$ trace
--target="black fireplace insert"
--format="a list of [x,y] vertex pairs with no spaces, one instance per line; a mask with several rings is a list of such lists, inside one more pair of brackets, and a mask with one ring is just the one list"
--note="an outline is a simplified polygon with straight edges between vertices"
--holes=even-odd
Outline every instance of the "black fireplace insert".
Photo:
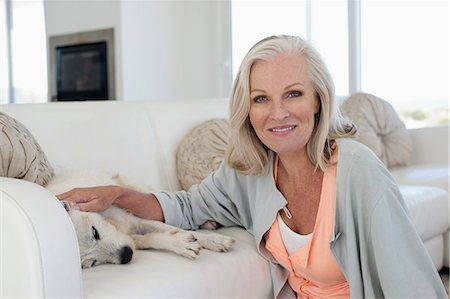
[[105,40],[104,42],[99,42],[56,47],[55,51],[56,65],[56,101],[62,101],[102,100],[109,100],[108,89],[108,77],[107,44]]

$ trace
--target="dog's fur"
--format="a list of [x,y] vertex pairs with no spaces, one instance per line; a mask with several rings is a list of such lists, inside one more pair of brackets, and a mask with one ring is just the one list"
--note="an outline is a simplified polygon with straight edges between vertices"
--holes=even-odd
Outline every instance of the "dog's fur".
[[[134,249],[156,249],[170,251],[193,260],[203,248],[219,252],[226,252],[233,246],[234,242],[232,238],[213,232],[205,233],[183,230],[157,221],[143,220],[114,205],[101,213],[83,212],[72,208],[70,203],[62,201],[64,206],[70,216],[78,237],[82,267],[87,268],[107,263],[122,264],[127,263],[131,260]],[[89,187],[101,185],[118,185],[126,187],[132,187],[136,190],[150,193],[150,189],[135,185],[132,186],[123,179],[117,175],[113,176],[98,172],[69,169],[59,170],[46,187],[55,195],[60,194],[76,187]],[[214,229],[215,223],[210,223],[206,226]]]

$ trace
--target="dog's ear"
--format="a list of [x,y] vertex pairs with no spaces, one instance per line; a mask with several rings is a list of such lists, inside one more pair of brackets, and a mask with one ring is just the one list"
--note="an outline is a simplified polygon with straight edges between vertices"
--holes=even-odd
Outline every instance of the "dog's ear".
[[69,202],[65,201],[60,201],[63,206],[67,212],[69,212],[71,208]]

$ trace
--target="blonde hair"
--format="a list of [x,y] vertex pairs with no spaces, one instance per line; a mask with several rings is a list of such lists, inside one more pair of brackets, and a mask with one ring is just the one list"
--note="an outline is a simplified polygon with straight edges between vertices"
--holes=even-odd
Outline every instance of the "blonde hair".
[[293,55],[300,55],[304,57],[307,63],[310,79],[320,101],[320,110],[316,115],[315,124],[311,138],[307,145],[307,151],[309,158],[314,165],[324,171],[328,165],[331,154],[331,146],[336,138],[350,136],[356,132],[355,126],[350,122],[342,117],[336,104],[333,81],[319,53],[302,38],[295,36],[280,35],[266,38],[258,42],[251,48],[242,61],[234,83],[230,104],[230,123],[232,132],[229,145],[225,155],[225,160],[229,166],[244,174],[262,174],[268,161],[268,149],[258,138],[249,120],[250,100],[250,77],[251,69],[255,62],[262,60],[268,60],[280,54]]

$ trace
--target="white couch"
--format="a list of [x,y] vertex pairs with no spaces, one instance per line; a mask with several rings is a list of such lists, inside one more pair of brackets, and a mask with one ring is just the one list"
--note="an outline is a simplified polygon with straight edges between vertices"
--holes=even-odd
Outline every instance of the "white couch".
[[[135,253],[131,262],[125,265],[107,265],[81,270],[76,236],[68,216],[55,197],[40,186],[18,179],[0,178],[0,298],[20,297],[53,298],[77,297],[94,298],[100,297],[111,298],[145,298],[181,297],[266,298],[271,297],[272,290],[268,264],[256,252],[253,238],[241,228],[222,228],[218,232],[234,237],[237,241],[235,247],[228,253],[203,252],[194,262],[167,252],[153,251],[139,251]],[[180,185],[177,179],[175,155],[178,143],[193,126],[211,118],[222,118],[228,116],[228,101],[224,99],[153,102],[85,102],[3,105],[0,110],[17,119],[25,125],[39,142],[53,166],[79,167],[123,174],[137,183],[146,183],[159,190],[180,190]],[[448,127],[411,130],[415,148],[412,167],[394,170],[395,177],[403,184],[401,188],[411,212],[412,218],[438,269],[444,265],[444,256],[448,256],[444,243],[444,236],[448,231],[448,152],[447,143]]]

